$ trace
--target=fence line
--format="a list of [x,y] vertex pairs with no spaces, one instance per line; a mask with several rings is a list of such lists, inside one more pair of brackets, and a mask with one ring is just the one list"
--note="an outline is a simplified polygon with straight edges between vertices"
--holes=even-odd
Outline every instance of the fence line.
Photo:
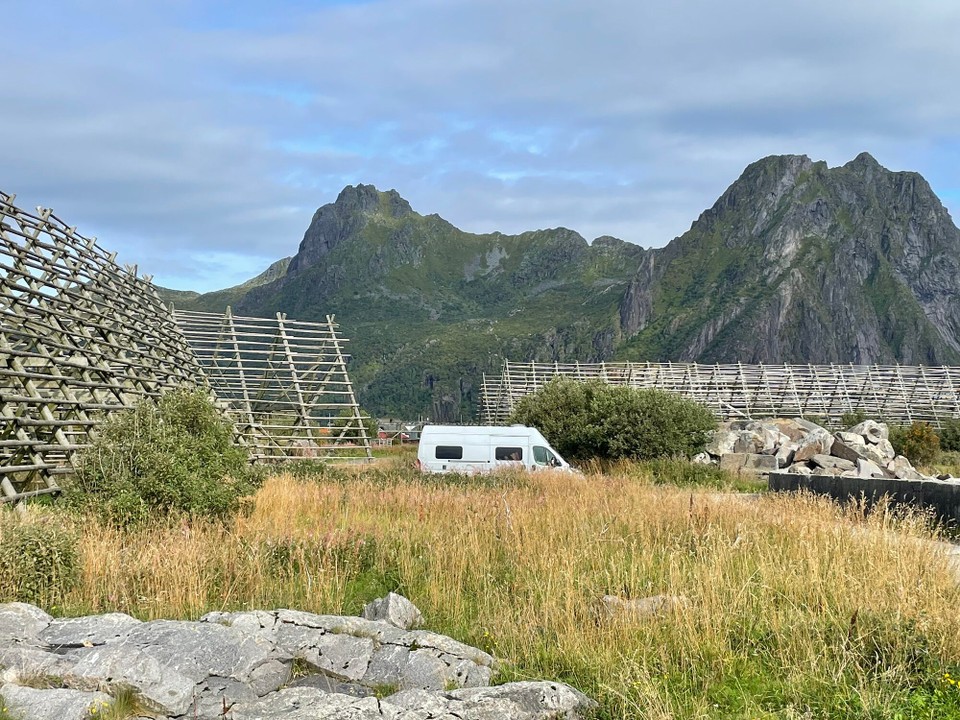
[[119,267],[115,254],[102,250],[93,238],[84,237],[45,208],[31,214],[15,205],[15,196],[0,192],[0,503],[61,491],[58,478],[72,472],[77,453],[89,445],[103,416],[181,386],[206,388],[239,423],[238,442],[249,445],[255,460],[278,460],[306,455],[335,459],[370,459],[370,448],[346,370],[341,338],[332,316],[324,323],[302,323],[279,315],[273,319],[239,318],[230,315],[182,314],[183,330],[158,296],[149,276],[139,277],[136,267]]
[[939,428],[945,421],[960,417],[960,367],[939,366],[863,365],[771,365],[672,363],[520,363],[505,361],[500,377],[484,376],[481,392],[481,418],[484,423],[504,423],[520,398],[536,390],[556,375],[581,380],[599,379],[612,384],[672,391],[690,398],[709,408],[721,419],[797,416],[838,422],[844,414],[859,411],[870,417],[898,424],[925,421]]

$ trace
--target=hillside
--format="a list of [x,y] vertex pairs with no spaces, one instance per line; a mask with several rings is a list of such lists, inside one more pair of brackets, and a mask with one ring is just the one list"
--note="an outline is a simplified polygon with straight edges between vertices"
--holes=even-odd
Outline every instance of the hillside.
[[229,304],[239,313],[262,315],[282,311],[305,321],[334,313],[351,339],[352,371],[361,402],[375,414],[452,420],[474,415],[482,372],[497,372],[502,358],[547,361],[592,361],[612,359],[745,362],[957,364],[960,360],[960,232],[925,180],[916,173],[887,171],[866,153],[836,169],[802,156],[772,156],[753,163],[685,233],[660,249],[645,249],[607,236],[589,243],[576,232],[562,228],[512,235],[465,233],[438,216],[417,214],[399,194],[361,185],[343,189],[336,201],[317,210],[294,257],[243,285],[210,294],[168,293],[178,308],[220,310]]
[[498,372],[502,357],[529,357],[543,360],[600,359],[611,356],[619,339],[619,304],[645,249],[611,238],[601,238],[590,244],[575,232],[561,228],[510,236],[498,233],[479,235],[463,232],[438,216],[417,214],[395,191],[381,192],[370,186],[345,187],[336,201],[317,210],[296,253],[282,277],[253,288],[240,287],[199,296],[173,298],[179,309],[221,310],[230,303],[237,314],[265,315],[281,311],[302,320],[317,320],[334,313],[351,341],[351,373],[363,406],[380,415],[424,416],[446,420],[467,418],[475,414],[482,372]]

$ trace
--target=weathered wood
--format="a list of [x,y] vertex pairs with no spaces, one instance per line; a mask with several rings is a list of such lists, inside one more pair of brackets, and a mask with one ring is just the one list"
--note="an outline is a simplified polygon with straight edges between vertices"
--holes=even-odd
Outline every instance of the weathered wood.
[[692,363],[519,363],[505,361],[500,377],[484,376],[481,389],[481,419],[488,423],[505,423],[519,398],[536,390],[556,375],[579,380],[601,379],[609,383],[644,388],[657,388],[685,395],[708,407],[721,419],[750,417],[797,416],[839,422],[844,414],[856,411],[887,422],[906,424],[919,420],[940,428],[945,421],[960,418],[960,367],[939,366],[821,365],[704,365]]

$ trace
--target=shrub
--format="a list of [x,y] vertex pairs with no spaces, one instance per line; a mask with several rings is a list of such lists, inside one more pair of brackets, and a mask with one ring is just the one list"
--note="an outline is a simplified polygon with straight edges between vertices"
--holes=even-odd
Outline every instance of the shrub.
[[956,452],[960,451],[960,419],[950,419],[942,423],[942,426],[938,434],[940,439],[940,446],[941,450],[951,452]]
[[904,456],[914,465],[927,465],[936,459],[940,451],[940,440],[937,434],[929,424],[922,422],[915,422],[908,427],[891,425],[889,439],[897,453]]
[[567,458],[581,460],[590,458],[617,459],[624,458],[644,460],[664,457],[689,456],[703,450],[711,432],[716,426],[716,420],[707,409],[684,397],[664,391],[610,385],[598,380],[583,383],[558,377],[553,379],[536,392],[520,399],[510,421],[537,427],[556,449]]
[[866,413],[860,410],[856,410],[845,413],[841,416],[840,424],[843,430],[847,430],[863,422],[868,419]]
[[77,537],[69,526],[65,524],[62,517],[32,516],[23,519],[17,518],[11,513],[5,513],[0,522],[0,598],[47,607],[61,603],[64,596],[76,583],[79,577],[79,563],[77,551]]
[[260,475],[249,464],[246,449],[233,445],[233,427],[203,390],[176,390],[161,397],[158,402],[146,398],[130,411],[114,414],[98,427],[98,438],[80,457],[76,479],[66,493],[68,502],[94,509],[113,522],[127,524],[142,522],[157,512],[181,512],[186,514],[222,518],[236,511],[241,497],[255,490]]

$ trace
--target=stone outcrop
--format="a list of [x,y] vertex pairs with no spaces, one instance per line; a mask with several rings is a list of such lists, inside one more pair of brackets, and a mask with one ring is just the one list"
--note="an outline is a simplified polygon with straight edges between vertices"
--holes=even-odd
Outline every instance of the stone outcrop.
[[133,690],[144,712],[158,718],[218,719],[253,720],[272,718],[389,718],[393,720],[420,720],[426,718],[500,718],[524,720],[578,718],[596,704],[574,688],[556,682],[521,682],[489,687],[498,665],[491,655],[448,637],[416,628],[423,619],[418,609],[404,597],[391,594],[368,605],[362,617],[319,615],[293,610],[210,613],[196,622],[163,620],[144,622],[120,613],[58,620],[36,607],[18,603],[0,605],[0,696],[13,717],[29,720],[87,720],[106,709],[119,689]]
[[781,471],[804,475],[841,475],[847,477],[880,478],[918,480],[931,479],[917,471],[906,457],[897,454],[889,440],[889,429],[885,424],[867,420],[843,432],[833,433],[807,420],[796,419],[742,420],[724,423],[714,433],[706,447],[706,453],[698,458],[698,462],[710,462],[736,473],[767,473]]

